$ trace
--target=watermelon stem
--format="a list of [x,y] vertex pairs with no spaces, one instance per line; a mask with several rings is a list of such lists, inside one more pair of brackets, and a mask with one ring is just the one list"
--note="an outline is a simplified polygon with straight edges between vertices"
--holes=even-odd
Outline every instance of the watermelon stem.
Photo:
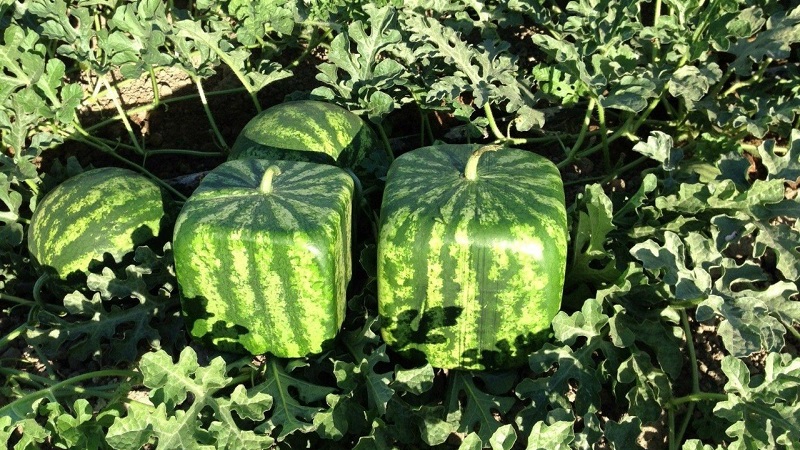
[[28,325],[27,323],[23,323],[15,329],[10,332],[6,336],[0,337],[0,350],[5,350],[8,345],[15,340],[24,334]]
[[382,125],[378,123],[379,124],[375,124],[375,128],[376,128],[383,144],[384,149],[390,162],[394,161],[395,157],[392,148],[385,130]]
[[36,303],[43,306],[45,302],[42,300],[41,294],[42,288],[46,282],[48,282],[50,277],[46,272],[38,278],[34,284],[32,294],[34,299]]
[[502,131],[499,128],[495,119],[489,103],[488,102],[484,104],[484,111],[490,128],[492,132],[497,140],[506,140],[507,136],[503,135]]
[[218,128],[213,115],[209,107],[203,86],[200,77],[194,75],[190,75],[193,81],[200,97],[201,102],[210,125],[217,140],[217,144],[223,148],[227,152],[230,148]]
[[477,178],[477,165],[480,158],[484,153],[491,151],[495,151],[503,147],[502,145],[488,145],[481,147],[472,153],[467,162],[464,173],[465,178],[470,181],[475,181]]
[[265,194],[270,194],[273,190],[272,181],[274,176],[279,175],[281,172],[278,166],[272,165],[266,170],[262,178],[260,185],[260,191]]
[[102,78],[101,76],[101,81],[118,113],[118,117],[122,122],[134,146],[137,153],[141,155],[144,154],[144,150],[141,146],[138,138],[134,132],[127,115],[120,101],[120,95],[117,89],[110,84],[104,75]]
[[[177,198],[183,201],[187,200],[185,196],[163,180],[157,177],[141,165],[129,160],[116,152],[116,150],[99,138],[91,135],[76,121],[73,125],[80,136],[72,137],[77,141],[83,143],[101,151],[147,176],[171,193]],[[144,153],[145,159],[148,153]]]

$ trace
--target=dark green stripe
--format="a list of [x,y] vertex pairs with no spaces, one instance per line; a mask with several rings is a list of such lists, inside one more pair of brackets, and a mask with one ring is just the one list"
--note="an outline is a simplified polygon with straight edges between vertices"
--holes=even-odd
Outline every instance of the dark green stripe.
[[[476,147],[460,146],[444,146],[433,149],[421,149],[401,156],[390,169],[381,214],[381,242],[414,247],[416,254],[396,254],[401,260],[388,259],[390,254],[379,250],[379,310],[388,320],[389,326],[384,330],[390,343],[399,337],[401,349],[418,348],[428,353],[430,362],[444,364],[448,367],[479,368],[485,363],[508,364],[523,362],[526,348],[514,349],[518,336],[526,341],[525,332],[507,325],[515,323],[546,327],[558,308],[563,272],[564,251],[560,247],[566,246],[566,217],[558,172],[552,164],[532,154],[520,151],[488,153],[480,160],[477,182],[466,181],[461,176],[466,160]],[[438,330],[437,334],[446,336],[450,341],[446,346],[433,342],[413,342],[407,340],[407,331],[395,327],[415,327],[418,323],[393,323],[392,319],[405,308],[426,309],[429,264],[434,258],[442,264],[441,282],[446,307],[473,309],[470,305],[460,304],[463,287],[457,281],[467,282],[475,274],[476,303],[490,306],[486,309],[476,308],[475,324],[464,314],[458,325]],[[509,241],[512,228],[518,224],[538,224],[532,232],[541,239],[529,243],[543,255],[541,260],[519,253],[520,248],[497,251],[508,260],[508,265],[492,280],[489,275],[492,270],[498,271],[500,261],[494,259],[492,247],[503,240]],[[536,277],[531,279],[534,285],[510,287],[506,280],[519,284],[527,282],[520,273],[522,260],[531,262],[530,275],[549,277],[552,286],[547,288],[551,295],[541,295]],[[412,266],[415,288],[409,298],[400,298],[394,294],[401,291],[394,283],[401,269]],[[467,259],[461,264],[450,252],[458,247],[454,239],[460,223],[467,227],[470,244]],[[428,257],[434,220],[442,220],[445,225],[442,248],[438,255]],[[502,355],[495,346],[500,340],[511,345],[510,354]],[[526,311],[530,308],[543,311],[541,325],[537,325],[539,314]],[[554,236],[545,233],[545,225],[554,227]],[[480,361],[483,350],[491,353],[486,361]]]
[[[29,248],[32,254],[40,263],[53,267],[60,272],[88,263],[92,259],[101,259],[102,253],[108,252],[117,259],[143,242],[144,235],[123,246],[112,241],[121,234],[129,234],[149,221],[153,234],[157,234],[163,210],[160,188],[150,180],[129,170],[114,168],[102,168],[85,172],[70,179],[54,189],[39,205],[34,213],[29,233]],[[103,217],[98,217],[98,211],[113,206],[113,209],[104,213]],[[92,202],[86,202],[89,195],[97,196]]]
[[[352,194],[352,180],[338,168],[280,161],[241,160],[225,163],[208,175],[196,192],[185,204],[176,227],[176,267],[178,258],[190,258],[192,252],[181,245],[184,233],[190,235],[201,222],[219,230],[216,253],[223,263],[219,270],[223,272],[235,264],[226,243],[232,230],[240,229],[267,234],[272,245],[281,247],[274,250],[269,261],[257,261],[255,251],[247,253],[247,266],[252,268],[244,275],[247,292],[257,292],[263,299],[263,307],[255,311],[236,310],[236,298],[245,298],[224,273],[204,273],[199,276],[181,277],[180,267],[177,272],[184,292],[202,292],[209,280],[218,280],[214,285],[220,292],[220,300],[234,306],[223,320],[230,323],[252,322],[254,313],[264,324],[262,338],[269,343],[267,350],[282,356],[298,356],[286,354],[286,342],[298,344],[301,350],[318,351],[320,344],[312,334],[321,329],[329,330],[332,338],[341,321],[338,315],[338,301],[343,303],[344,279],[332,280],[332,286],[319,290],[320,302],[333,301],[323,320],[309,320],[293,286],[290,274],[298,271],[287,249],[298,245],[294,230],[306,229],[309,241],[326,242],[333,240],[338,247],[332,255],[316,257],[310,271],[315,274],[322,270],[333,278],[345,251],[349,259],[349,249],[342,248],[343,230],[349,230],[349,216],[342,220],[349,208]],[[274,192],[266,195],[257,190],[264,170],[273,162],[283,170],[274,180]],[[268,273],[279,274],[284,295],[264,291],[262,281]],[[294,325],[290,334],[275,325],[285,317],[272,316],[266,304],[283,312]],[[225,180],[229,173],[237,188],[227,188]],[[326,253],[331,244],[316,243]],[[292,223],[283,223],[278,217],[292,218]],[[253,237],[249,245],[258,245]]]

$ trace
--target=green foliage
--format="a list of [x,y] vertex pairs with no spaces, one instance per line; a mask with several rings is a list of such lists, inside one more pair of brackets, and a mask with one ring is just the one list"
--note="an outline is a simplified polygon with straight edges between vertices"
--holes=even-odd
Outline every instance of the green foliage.
[[[784,2],[731,0],[634,2],[606,0],[476,2],[463,0],[357,2],[348,0],[289,2],[282,0],[199,2],[38,0],[23,2],[0,0],[0,375],[0,443],[9,448],[226,448],[495,449],[640,448],[646,426],[671,449],[797,448],[800,437],[800,363],[795,351],[800,342],[798,180],[800,173],[800,7]],[[25,242],[30,218],[42,196],[63,179],[93,164],[131,167],[157,180],[180,205],[186,191],[153,175],[155,155],[169,153],[179,161],[174,170],[200,171],[198,159],[227,153],[226,131],[207,100],[213,95],[226,101],[240,95],[256,111],[283,98],[264,98],[270,86],[289,95],[302,75],[316,82],[293,98],[321,97],[368,118],[396,154],[409,149],[405,142],[489,140],[541,153],[557,163],[567,184],[570,236],[565,296],[546,345],[529,355],[527,367],[507,372],[450,372],[399,357],[380,339],[376,302],[375,234],[382,180],[365,182],[354,239],[362,264],[355,266],[345,327],[327,353],[284,360],[270,355],[240,361],[227,354],[189,346],[179,311],[170,242],[139,248],[120,263],[97,268],[77,290],[59,298],[38,287]],[[134,120],[139,114],[167,113],[173,104],[201,104],[218,151],[154,146]],[[190,78],[189,94],[160,98],[158,72],[175,68]],[[119,100],[127,84],[141,80],[153,86],[149,103],[134,105]],[[111,108],[92,120],[85,111]]]

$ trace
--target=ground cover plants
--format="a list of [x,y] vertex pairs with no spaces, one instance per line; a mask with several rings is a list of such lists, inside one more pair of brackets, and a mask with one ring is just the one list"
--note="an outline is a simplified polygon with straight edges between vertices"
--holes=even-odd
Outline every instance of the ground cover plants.
[[[0,0],[0,426],[0,442],[11,448],[421,448],[504,449],[629,448],[710,449],[800,448],[800,342],[798,185],[800,175],[800,7],[789,1],[725,0],[430,1],[237,1]],[[331,350],[306,358],[245,357],[210,350],[189,341],[181,317],[169,236],[97,266],[82,285],[61,296],[41,284],[27,250],[26,233],[35,207],[58,183],[91,167],[119,166],[147,175],[169,193],[175,216],[201,174],[221,163],[245,122],[267,106],[304,97],[329,101],[360,115],[371,124],[384,146],[370,161],[375,178],[362,185],[347,316]],[[536,152],[557,163],[566,185],[570,240],[564,297],[548,340],[521,369],[490,372],[447,371],[405,360],[381,342],[376,300],[376,227],[385,171],[393,159],[407,150],[437,143],[496,143]]]

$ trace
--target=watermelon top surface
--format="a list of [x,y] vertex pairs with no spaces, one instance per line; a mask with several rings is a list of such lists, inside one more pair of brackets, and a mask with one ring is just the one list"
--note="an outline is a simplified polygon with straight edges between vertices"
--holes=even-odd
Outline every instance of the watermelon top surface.
[[381,145],[374,131],[357,115],[337,105],[325,102],[310,100],[302,100],[278,104],[263,111],[248,122],[237,138],[231,150],[229,160],[253,158],[306,161],[337,165],[353,169],[357,172],[363,172],[361,165],[370,153],[381,153]]
[[106,252],[118,261],[125,255],[159,234],[164,216],[164,206],[161,188],[153,180],[127,169],[110,167],[90,170],[70,178],[52,190],[38,205],[33,213],[28,233],[28,246],[31,255],[44,270],[54,273],[58,278],[65,279],[76,273],[86,273],[92,260],[102,261]]
[[400,351],[422,350],[433,365],[439,367],[477,369],[525,364],[527,352],[541,345],[542,337],[560,307],[567,250],[567,226],[563,185],[558,169],[548,160],[530,152],[508,148],[485,153],[479,158],[475,181],[464,176],[468,159],[480,145],[440,145],[415,150],[399,157],[388,172],[381,213],[378,265],[379,310],[384,322],[383,335],[387,342]]
[[[337,167],[305,162],[247,159],[226,162],[209,173],[184,205],[176,222],[174,234],[174,258],[184,306],[192,334],[222,348],[230,343],[254,354],[269,352],[277,356],[294,357],[320,351],[324,341],[334,336],[344,318],[346,285],[351,275],[350,256],[353,182],[349,175]],[[272,178],[268,194],[262,188],[263,174],[272,167],[279,169]]]

